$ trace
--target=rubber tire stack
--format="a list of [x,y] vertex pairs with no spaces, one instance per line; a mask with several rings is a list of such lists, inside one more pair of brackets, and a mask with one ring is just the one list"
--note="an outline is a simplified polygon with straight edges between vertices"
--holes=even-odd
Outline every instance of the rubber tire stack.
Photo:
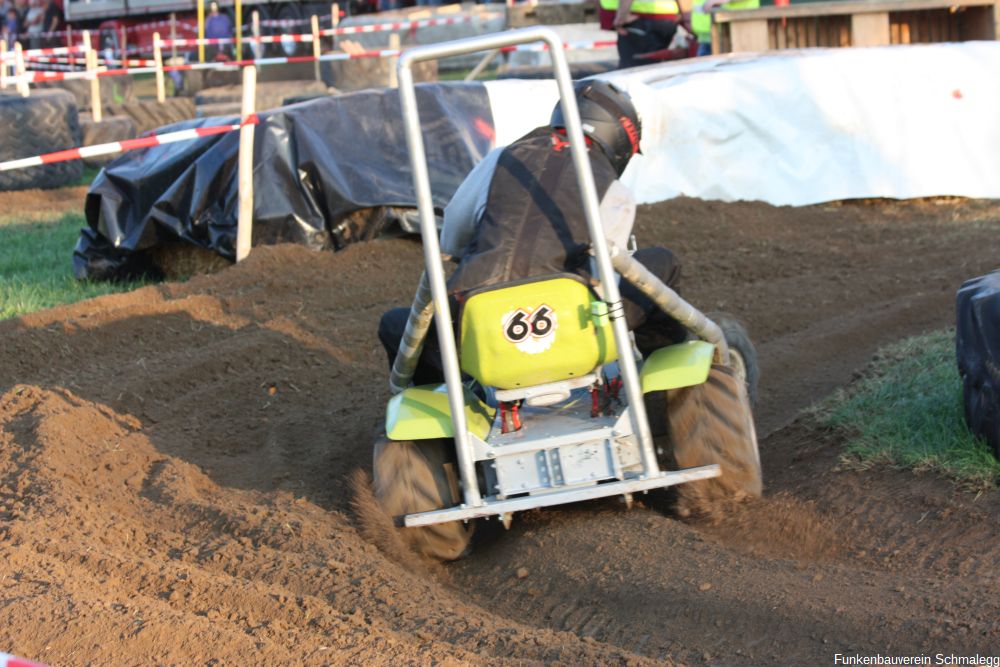
[[[110,101],[121,103],[136,102],[132,76],[119,77],[102,77],[98,79],[100,88],[100,100],[106,103]],[[82,110],[90,110],[92,105],[91,88],[91,82],[87,80],[64,80],[66,81],[44,82],[33,85],[39,88],[67,90],[74,95],[78,109]]]
[[[130,116],[104,116],[100,123],[94,122],[90,114],[86,113],[80,113],[80,123],[83,146],[90,146],[136,138],[138,134],[135,121]],[[121,154],[116,153],[108,155],[88,158],[83,159],[85,165],[95,167],[102,167]]]
[[[10,94],[0,95],[0,157],[0,161],[31,157],[81,146],[81,133],[76,102],[72,94],[63,90],[36,90],[28,98]],[[83,174],[83,165],[78,159],[59,163],[0,172],[0,190],[15,190],[37,188],[52,188],[71,184],[80,180]]]
[[956,350],[959,374],[962,378],[965,418],[972,432],[986,440],[996,456],[1000,459],[1000,270],[965,282],[958,291],[956,307],[957,320],[956,335]]
[[135,123],[137,132],[141,135],[170,124],[195,118],[195,106],[191,98],[179,97],[171,97],[160,103],[155,101],[147,102],[107,103],[104,108],[104,113],[110,116],[130,116]]
[[[255,105],[256,111],[264,111],[284,106],[287,98],[311,95],[325,95],[331,92],[323,82],[312,80],[300,80],[290,81],[258,82],[257,87]],[[199,117],[218,115],[240,115],[242,99],[242,86],[222,86],[214,88],[207,88],[196,93],[194,99],[198,107]]]

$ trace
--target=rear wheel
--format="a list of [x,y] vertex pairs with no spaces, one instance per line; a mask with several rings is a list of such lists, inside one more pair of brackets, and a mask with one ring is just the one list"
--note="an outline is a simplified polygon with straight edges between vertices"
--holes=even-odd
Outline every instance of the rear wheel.
[[752,411],[745,383],[731,366],[712,365],[707,381],[701,384],[668,392],[665,409],[668,449],[672,465],[680,469],[717,463],[721,469],[720,477],[678,485],[678,508],[682,515],[693,514],[712,516],[724,510],[727,504],[760,495],[762,491],[761,468]]
[[[373,479],[375,496],[386,513],[395,518],[408,514],[441,509],[459,504],[461,498],[454,445],[450,439],[442,439],[415,441],[394,441],[382,438],[375,445],[373,461]],[[437,560],[455,560],[465,555],[469,549],[474,529],[474,524],[458,521],[422,527],[401,528],[403,538],[416,552]]]

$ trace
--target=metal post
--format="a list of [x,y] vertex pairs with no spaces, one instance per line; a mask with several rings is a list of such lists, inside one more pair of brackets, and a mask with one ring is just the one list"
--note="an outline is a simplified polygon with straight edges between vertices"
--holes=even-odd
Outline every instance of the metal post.
[[453,426],[463,497],[467,506],[479,506],[483,503],[476,480],[475,461],[469,442],[464,399],[464,389],[461,380],[443,267],[441,263],[439,243],[421,130],[409,58],[404,54],[398,62],[398,76],[404,123],[418,205],[426,268],[431,287],[437,331],[439,338]]
[[321,64],[319,60],[321,53],[321,41],[318,18],[315,14],[311,16],[312,46],[313,55],[316,59],[314,62],[314,72],[315,80],[319,81],[322,79],[321,74]]
[[[254,124],[244,124],[240,131],[238,174],[239,202],[238,225],[236,247],[236,260],[241,261],[249,254],[252,243],[253,199],[253,168]],[[256,67],[251,65],[243,69],[243,79],[241,121],[244,122],[255,113],[255,101]]]
[[236,52],[235,56],[237,61],[242,61],[242,29],[243,25],[242,14],[242,0],[235,0],[235,25]]
[[165,102],[165,80],[163,68],[163,63],[160,37],[159,32],[154,32],[153,39],[154,57],[157,97],[157,101],[161,103]]
[[199,44],[198,45],[198,56],[200,64],[205,62],[205,50],[203,41],[205,32],[204,0],[197,0],[197,13],[198,35]]
[[562,44],[557,35],[549,29],[542,28],[543,39],[548,43],[556,75],[570,148],[583,198],[584,210],[603,295],[608,306],[618,354],[618,361],[628,400],[633,430],[638,439],[644,467],[644,476],[651,477],[660,474],[647,416],[636,363],[619,290],[599,212],[599,201],[588,156],[571,77]]

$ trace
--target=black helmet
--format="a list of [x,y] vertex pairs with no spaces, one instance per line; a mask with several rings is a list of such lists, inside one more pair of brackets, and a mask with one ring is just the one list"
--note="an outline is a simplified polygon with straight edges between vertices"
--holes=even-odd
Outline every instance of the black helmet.
[[[597,143],[611,162],[620,177],[631,158],[638,152],[641,136],[641,122],[628,94],[608,82],[600,80],[585,80],[576,83],[574,87],[584,134]],[[566,128],[561,106],[558,102],[551,116],[550,125],[554,128]]]

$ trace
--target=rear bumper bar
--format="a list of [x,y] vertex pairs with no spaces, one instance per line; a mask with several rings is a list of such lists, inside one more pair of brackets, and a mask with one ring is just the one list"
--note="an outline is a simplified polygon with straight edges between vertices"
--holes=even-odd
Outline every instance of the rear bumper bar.
[[651,478],[621,481],[575,488],[535,495],[495,501],[485,500],[482,505],[471,507],[463,505],[445,509],[408,515],[404,516],[404,526],[409,527],[424,526],[459,520],[466,520],[600,498],[637,493],[687,482],[716,477],[721,474],[719,465],[713,464],[678,471],[664,472]]

